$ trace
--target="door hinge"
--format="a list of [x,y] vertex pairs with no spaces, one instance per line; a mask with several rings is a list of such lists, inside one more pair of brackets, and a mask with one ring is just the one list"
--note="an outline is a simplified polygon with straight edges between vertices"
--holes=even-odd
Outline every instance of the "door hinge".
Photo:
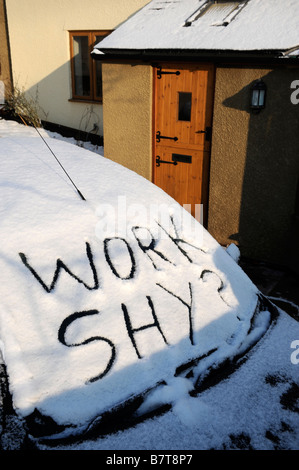
[[156,142],[160,142],[160,139],[167,139],[177,141],[178,139],[178,137],[174,137],[162,136],[159,130],[158,132],[157,130],[156,135]]
[[169,161],[161,160],[160,156],[157,156],[156,159],[156,165],[157,167],[161,166],[159,165],[163,163],[166,164],[171,164],[176,165],[178,164],[177,161]]
[[168,71],[162,71],[162,67],[159,67],[157,70],[157,78],[160,79],[162,78],[162,74],[164,75],[169,74],[180,75],[180,71],[176,71],[172,72]]

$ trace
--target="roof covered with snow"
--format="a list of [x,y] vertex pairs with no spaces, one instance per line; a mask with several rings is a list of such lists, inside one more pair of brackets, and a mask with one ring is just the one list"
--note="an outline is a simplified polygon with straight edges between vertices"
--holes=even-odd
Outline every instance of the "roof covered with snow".
[[126,51],[130,52],[137,51],[177,50],[188,51],[285,51],[299,47],[299,0],[247,0],[236,2],[220,2],[216,3],[209,0],[152,0],[143,8],[121,25],[110,35],[94,48],[93,54],[95,55],[101,51],[106,53]]

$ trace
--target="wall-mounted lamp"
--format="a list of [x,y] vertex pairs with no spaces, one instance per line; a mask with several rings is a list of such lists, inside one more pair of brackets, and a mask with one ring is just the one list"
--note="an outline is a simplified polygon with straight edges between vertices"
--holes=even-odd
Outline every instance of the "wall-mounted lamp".
[[255,111],[256,112],[260,112],[261,109],[265,108],[266,96],[266,84],[260,79],[259,78],[254,84],[251,89],[250,104],[251,109]]

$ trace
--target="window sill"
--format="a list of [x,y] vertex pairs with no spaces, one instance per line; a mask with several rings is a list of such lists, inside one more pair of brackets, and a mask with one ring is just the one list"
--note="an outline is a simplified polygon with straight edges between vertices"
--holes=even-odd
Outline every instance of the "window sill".
[[67,101],[72,102],[74,102],[84,104],[88,103],[89,104],[102,104],[103,102],[102,100],[82,99],[72,98]]

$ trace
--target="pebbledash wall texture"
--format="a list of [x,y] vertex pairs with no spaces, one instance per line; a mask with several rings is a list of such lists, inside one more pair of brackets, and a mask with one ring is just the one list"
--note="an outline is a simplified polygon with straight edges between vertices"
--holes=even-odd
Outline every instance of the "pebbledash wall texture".
[[152,124],[153,82],[152,78],[153,72],[151,66],[142,64],[108,64],[104,63],[102,68],[103,72],[103,96],[104,118],[104,128],[105,144],[104,148],[105,156],[117,162],[138,173],[149,180],[152,180]]
[[[291,84],[299,75],[299,68],[289,67],[260,68],[259,67],[218,67],[216,73],[213,128],[213,141],[211,158],[209,212],[209,231],[221,243],[237,242],[243,254],[250,257],[263,258],[276,262],[285,263],[297,269],[298,253],[298,186],[299,164],[298,156],[299,142],[299,106],[294,105],[291,100]],[[267,84],[266,107],[258,114],[254,114],[249,107],[250,88],[253,82],[260,78]]]

